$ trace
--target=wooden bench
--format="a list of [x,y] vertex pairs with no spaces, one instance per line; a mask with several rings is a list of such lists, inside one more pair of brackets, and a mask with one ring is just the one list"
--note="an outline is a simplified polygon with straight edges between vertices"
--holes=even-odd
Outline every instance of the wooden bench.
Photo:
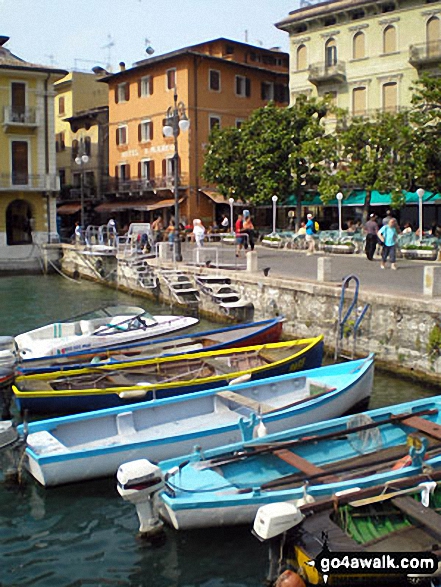
[[281,449],[273,452],[273,454],[294,467],[298,469],[305,474],[309,476],[320,476],[320,483],[326,483],[337,482],[340,480],[337,476],[330,474],[326,475],[326,470],[317,466],[306,459],[287,449]]
[[391,500],[394,506],[415,521],[422,525],[441,541],[441,515],[437,513],[432,509],[424,506],[419,502],[409,496],[400,496]]
[[232,391],[219,391],[216,395],[233,402],[247,407],[253,410],[259,414],[264,414],[273,411],[274,407],[267,404],[262,403]]
[[441,426],[431,421],[425,419],[418,416],[409,415],[409,417],[405,418],[400,421],[403,425],[409,426],[429,436],[438,440],[441,440]]

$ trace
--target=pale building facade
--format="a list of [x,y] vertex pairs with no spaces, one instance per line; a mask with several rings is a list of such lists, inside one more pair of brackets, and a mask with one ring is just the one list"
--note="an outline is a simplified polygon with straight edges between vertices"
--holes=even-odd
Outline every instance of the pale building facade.
[[0,99],[2,123],[0,127],[0,264],[2,268],[9,262],[14,270],[22,262],[30,266],[37,255],[35,244],[52,241],[56,234],[56,197],[59,187],[56,166],[54,136],[54,82],[65,75],[66,71],[29,63],[16,56],[4,46],[9,37],[0,37]]
[[412,86],[422,72],[438,71],[441,60],[441,2],[428,0],[336,0],[299,8],[275,26],[290,34],[290,98],[292,104],[300,93],[315,96],[322,96],[329,94],[336,105],[347,110],[351,115],[369,116],[376,111],[394,112],[411,106]]

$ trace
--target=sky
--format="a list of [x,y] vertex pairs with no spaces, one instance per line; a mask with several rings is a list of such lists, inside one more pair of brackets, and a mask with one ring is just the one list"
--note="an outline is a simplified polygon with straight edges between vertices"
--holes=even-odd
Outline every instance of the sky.
[[0,0],[0,34],[11,38],[5,46],[19,57],[30,62],[67,69],[80,69],[90,71],[94,65],[111,66],[112,71],[119,71],[119,62],[124,61],[129,68],[134,62],[147,58],[146,48],[149,44],[157,55],[216,38],[223,37],[267,48],[279,47],[288,53],[288,34],[273,26],[300,5],[298,0]]

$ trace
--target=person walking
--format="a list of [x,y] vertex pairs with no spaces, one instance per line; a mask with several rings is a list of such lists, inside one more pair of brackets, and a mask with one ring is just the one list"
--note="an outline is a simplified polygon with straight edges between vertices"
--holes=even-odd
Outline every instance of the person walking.
[[386,226],[385,224],[378,232],[378,237],[383,244],[381,270],[386,268],[385,264],[389,256],[392,270],[396,270],[396,248],[398,237],[398,226],[395,218],[391,218]]
[[365,223],[364,230],[366,234],[365,247],[366,258],[372,262],[374,255],[378,241],[377,233],[379,229],[375,214],[370,214],[369,220]]
[[243,228],[243,232],[249,237],[243,237],[247,240],[244,245],[246,250],[249,244],[251,252],[254,250],[255,242],[254,236],[255,236],[254,230],[254,226],[250,215],[249,214],[245,217],[244,215]]
[[239,257],[241,251],[243,247],[244,240],[243,231],[243,215],[239,214],[237,219],[235,223],[236,248],[236,257]]
[[199,248],[203,246],[205,234],[205,228],[202,223],[203,222],[199,219],[194,219],[193,222],[193,233],[196,245]]
[[311,255],[315,253],[315,243],[314,239],[315,229],[315,224],[313,215],[310,212],[308,215],[307,213],[306,232],[305,239],[308,246],[307,255]]

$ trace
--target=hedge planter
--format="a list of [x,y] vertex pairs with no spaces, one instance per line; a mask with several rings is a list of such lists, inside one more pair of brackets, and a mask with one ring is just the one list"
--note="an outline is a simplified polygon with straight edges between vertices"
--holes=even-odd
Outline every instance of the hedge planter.
[[273,248],[281,248],[283,245],[283,241],[280,237],[270,236],[266,236],[262,239],[261,243],[264,247],[265,246]]
[[350,244],[351,245],[343,244],[328,244],[324,243],[322,247],[323,251],[328,253],[339,254],[350,254],[354,253],[355,249],[354,245]]
[[401,252],[402,256],[406,259],[422,260],[431,261],[436,261],[438,254],[438,250],[434,248],[411,248],[407,249],[402,247]]
[[229,235],[222,236],[222,239],[221,239],[224,244],[235,245],[236,243],[236,236],[231,234]]

